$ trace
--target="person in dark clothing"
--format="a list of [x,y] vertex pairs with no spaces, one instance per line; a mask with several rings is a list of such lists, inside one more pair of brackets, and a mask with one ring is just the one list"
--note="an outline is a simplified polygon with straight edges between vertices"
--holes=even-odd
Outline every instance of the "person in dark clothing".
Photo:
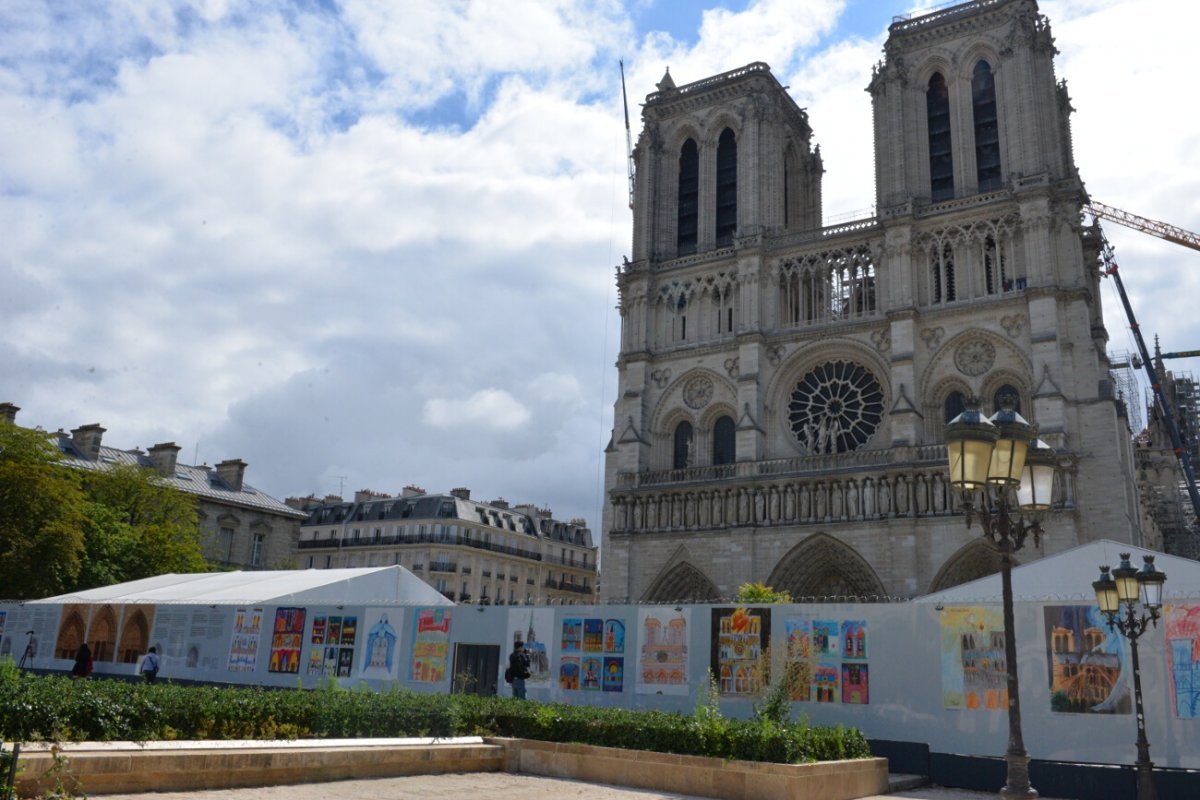
[[151,646],[147,654],[143,659],[141,667],[141,673],[145,681],[151,684],[155,683],[160,667],[160,661],[157,652],[156,647]]
[[85,678],[91,675],[93,667],[93,661],[90,649],[86,642],[82,643],[77,651],[74,664],[70,674],[75,678]]
[[513,698],[526,699],[526,688],[525,681],[530,675],[530,658],[521,641],[516,641],[513,652],[509,655],[509,664],[513,678],[511,682]]

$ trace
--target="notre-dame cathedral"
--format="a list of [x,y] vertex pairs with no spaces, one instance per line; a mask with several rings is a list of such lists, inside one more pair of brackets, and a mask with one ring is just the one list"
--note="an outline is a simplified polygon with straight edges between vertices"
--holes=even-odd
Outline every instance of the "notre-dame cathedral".
[[1051,28],[1033,0],[979,0],[894,23],[868,89],[873,103],[876,216],[822,228],[822,160],[806,115],[763,62],[679,86],[668,73],[646,99],[636,149],[632,256],[618,270],[622,332],[614,431],[607,455],[601,596],[606,600],[701,600],[732,596],[742,582],[763,581],[796,597],[901,597],[921,594],[995,572],[999,558],[975,527],[968,529],[947,484],[943,426],[975,397],[989,414],[1008,393],[1059,456],[1059,479],[1041,545],[1017,554],[1025,562],[1102,537],[1157,548],[1155,529],[1141,521],[1128,420],[1112,389],[1099,293],[1099,232],[1081,219],[1086,193],[1073,159],[1067,86],[1055,79]]

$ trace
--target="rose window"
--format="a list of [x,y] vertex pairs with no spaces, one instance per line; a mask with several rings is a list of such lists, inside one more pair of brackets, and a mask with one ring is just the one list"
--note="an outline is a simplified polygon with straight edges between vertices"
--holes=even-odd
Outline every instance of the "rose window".
[[883,418],[884,396],[877,379],[863,367],[847,360],[835,360],[819,365],[802,378],[791,393],[788,405],[788,421],[793,434],[803,450],[808,454],[842,453],[858,449],[873,436]]

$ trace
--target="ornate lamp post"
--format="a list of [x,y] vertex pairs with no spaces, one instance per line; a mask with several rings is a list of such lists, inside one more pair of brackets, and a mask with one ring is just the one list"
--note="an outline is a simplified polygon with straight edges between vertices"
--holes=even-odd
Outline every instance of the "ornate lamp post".
[[981,416],[977,399],[945,427],[951,486],[960,492],[968,528],[978,517],[985,537],[1000,551],[1009,731],[1006,784],[1000,791],[1000,797],[1033,800],[1039,795],[1029,782],[1029,757],[1024,747],[1021,728],[1011,572],[1014,553],[1021,549],[1030,535],[1038,545],[1041,533],[1039,514],[1050,507],[1055,465],[1053,450],[1035,438],[1035,429],[1015,411],[1013,397],[1004,397],[1001,409],[989,419]]
[[[1145,632],[1150,622],[1156,627],[1160,615],[1163,585],[1167,575],[1154,569],[1154,555],[1143,555],[1144,565],[1140,571],[1130,564],[1130,554],[1122,552],[1120,565],[1110,573],[1109,566],[1101,566],[1101,577],[1092,584],[1096,595],[1098,606],[1106,618],[1110,629],[1116,629],[1129,640],[1132,660],[1137,728],[1136,795],[1139,800],[1156,800],[1157,797],[1145,728],[1138,651],[1138,640]],[[1146,612],[1139,615],[1136,606],[1139,599]]]

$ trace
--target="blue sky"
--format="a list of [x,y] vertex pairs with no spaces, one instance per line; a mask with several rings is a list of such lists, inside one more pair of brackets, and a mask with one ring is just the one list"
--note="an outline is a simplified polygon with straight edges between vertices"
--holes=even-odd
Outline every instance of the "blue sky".
[[[601,451],[610,434],[618,328],[613,268],[630,249],[618,61],[624,59],[636,138],[639,105],[668,65],[680,84],[758,60],[766,61],[809,114],[826,166],[824,206],[828,217],[868,212],[873,200],[871,108],[865,89],[893,15],[913,12],[908,2],[820,0],[705,3],[668,0],[341,1],[49,2],[8,0],[0,10],[0,399],[22,407],[18,421],[51,429],[100,422],[108,444],[129,448],[174,440],[188,462],[245,458],[248,481],[277,495],[469,486],[477,497],[536,502],[599,526]],[[1073,100],[1076,161],[1091,193],[1105,202],[1194,230],[1200,229],[1200,166],[1193,127],[1178,110],[1177,76],[1190,73],[1191,32],[1200,27],[1200,6],[1165,0],[1061,0],[1045,3]],[[1199,254],[1109,227],[1144,329],[1161,333],[1168,349],[1200,348],[1192,301],[1200,287]],[[1132,347],[1107,285],[1104,299],[1113,349]]]

